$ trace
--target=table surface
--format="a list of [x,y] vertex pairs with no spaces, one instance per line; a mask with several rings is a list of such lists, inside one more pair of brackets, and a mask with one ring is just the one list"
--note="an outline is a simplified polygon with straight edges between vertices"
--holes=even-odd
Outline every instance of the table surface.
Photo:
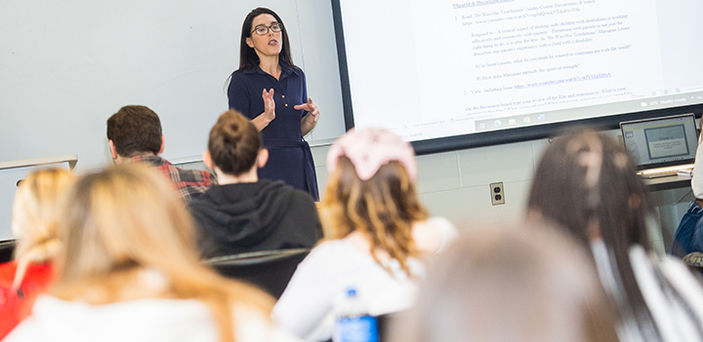
[[47,157],[30,159],[11,161],[0,162],[0,170],[21,168],[34,166],[54,164],[58,164],[66,162],[68,163],[70,169],[74,168],[78,160],[78,156],[75,154],[70,155],[66,155]]
[[690,188],[691,176],[672,175],[674,176],[659,177],[655,178],[643,178],[643,181],[648,190],[653,191],[657,191],[674,189],[679,188]]

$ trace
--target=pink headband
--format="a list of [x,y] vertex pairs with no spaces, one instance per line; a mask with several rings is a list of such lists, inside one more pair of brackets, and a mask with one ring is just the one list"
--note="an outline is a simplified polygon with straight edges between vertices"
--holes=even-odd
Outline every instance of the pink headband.
[[413,148],[409,143],[404,141],[396,135],[383,129],[371,128],[363,128],[358,130],[352,129],[334,142],[327,155],[327,167],[329,174],[335,170],[339,157],[344,156],[350,159],[355,168],[356,172],[360,179],[365,181],[373,177],[381,166],[392,161],[397,161],[403,164],[411,179],[415,181],[417,172]]

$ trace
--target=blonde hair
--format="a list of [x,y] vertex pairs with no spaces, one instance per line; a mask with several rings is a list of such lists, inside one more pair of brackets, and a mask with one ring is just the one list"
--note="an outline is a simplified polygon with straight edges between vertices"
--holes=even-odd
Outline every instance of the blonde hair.
[[338,163],[328,182],[323,202],[323,209],[329,224],[329,238],[340,239],[357,230],[370,242],[370,255],[382,266],[375,251],[379,249],[388,253],[390,257],[397,260],[406,274],[411,275],[407,262],[408,258],[419,254],[412,233],[413,223],[428,219],[427,212],[418,199],[414,184],[403,165],[396,160],[381,166],[374,176],[365,182],[359,178],[352,163],[345,155],[338,159]]
[[[52,292],[55,296],[68,300],[78,300],[94,304],[103,304],[141,298],[161,298],[194,299],[204,302],[211,310],[222,341],[234,341],[231,310],[234,303],[242,303],[261,310],[266,315],[272,303],[269,297],[246,285],[223,278],[201,264],[195,245],[195,234],[191,217],[171,186],[155,171],[142,165],[131,164],[111,167],[103,171],[85,175],[79,179],[61,205],[65,218],[59,226],[59,235],[66,246],[57,259],[59,276]],[[157,274],[162,286],[154,287],[144,283],[144,275]]]
[[19,185],[14,199],[12,213],[12,229],[17,238],[17,244],[14,254],[14,258],[17,263],[17,268],[13,282],[12,287],[16,289],[20,286],[29,264],[49,261],[56,256],[62,246],[57,237],[56,224],[59,217],[58,200],[68,187],[73,179],[73,174],[65,169],[51,168],[36,171],[29,174]]

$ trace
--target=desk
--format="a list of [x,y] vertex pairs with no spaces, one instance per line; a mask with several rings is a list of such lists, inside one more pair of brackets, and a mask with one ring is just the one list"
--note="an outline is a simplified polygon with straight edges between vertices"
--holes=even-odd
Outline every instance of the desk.
[[689,188],[690,190],[691,182],[691,176],[684,176],[675,175],[671,176],[654,178],[643,178],[643,182],[649,191],[656,191]]
[[[642,178],[643,182],[650,193],[661,230],[658,232],[650,231],[650,236],[654,245],[663,244],[663,249],[667,252],[669,252],[675,231],[684,214],[693,198],[691,186],[691,176],[684,176],[675,175],[671,176],[654,178]],[[661,233],[661,238],[655,236]]]
[[53,157],[32,159],[14,161],[0,162],[0,240],[9,239],[13,237],[11,230],[11,219],[12,205],[18,180],[25,178],[32,171],[39,169],[51,167],[57,167],[69,169],[73,169],[77,162],[77,155],[65,155]]

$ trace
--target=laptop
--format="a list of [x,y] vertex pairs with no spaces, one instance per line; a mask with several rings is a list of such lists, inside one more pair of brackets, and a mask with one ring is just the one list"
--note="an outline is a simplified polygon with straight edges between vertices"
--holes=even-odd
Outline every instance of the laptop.
[[647,178],[663,177],[689,173],[692,169],[696,153],[698,135],[695,124],[695,117],[693,113],[640,120],[620,122],[620,127],[625,147],[629,152],[635,163],[638,170],[638,175]]

